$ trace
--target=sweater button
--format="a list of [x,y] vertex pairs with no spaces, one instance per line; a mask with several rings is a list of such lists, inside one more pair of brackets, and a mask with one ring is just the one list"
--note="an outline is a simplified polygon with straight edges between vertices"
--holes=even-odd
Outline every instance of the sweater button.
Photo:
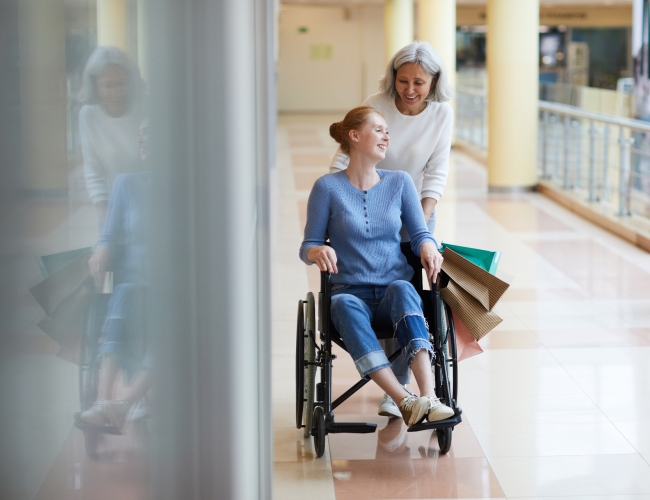
[[[367,194],[367,192],[368,191],[364,190],[364,194]],[[364,201],[365,201],[365,200],[364,199]]]
[[364,223],[368,224],[368,221],[367,221]]
[[369,229],[366,229],[366,232],[369,232]]
[[364,197],[363,202],[366,202],[366,199]]

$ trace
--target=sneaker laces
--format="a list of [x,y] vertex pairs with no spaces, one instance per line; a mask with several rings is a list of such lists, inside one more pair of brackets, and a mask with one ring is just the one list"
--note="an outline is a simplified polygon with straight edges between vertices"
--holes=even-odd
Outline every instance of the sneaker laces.
[[399,407],[409,411],[413,409],[414,405],[418,402],[418,398],[415,396],[411,395],[405,397]]
[[425,396],[429,399],[431,408],[435,407],[439,405],[443,405],[443,404],[437,396]]

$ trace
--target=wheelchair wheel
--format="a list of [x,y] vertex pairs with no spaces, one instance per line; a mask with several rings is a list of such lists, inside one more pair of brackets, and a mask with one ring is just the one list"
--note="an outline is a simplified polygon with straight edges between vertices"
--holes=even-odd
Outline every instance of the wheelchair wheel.
[[[103,323],[106,315],[106,311],[109,294],[97,294],[93,298],[85,315],[81,340],[79,363],[79,392],[81,413],[86,410],[96,401],[98,385],[99,361],[98,352]],[[98,458],[97,450],[100,438],[99,433],[90,431],[84,431],[84,442],[87,455],[94,460]]]
[[315,303],[313,295],[310,291],[307,295],[307,300],[299,302],[297,326],[296,355],[296,425],[298,429],[304,427],[304,437],[307,438],[311,435],[313,406],[314,402],[314,389],[316,369],[315,363]]
[[313,424],[314,446],[316,455],[319,459],[324,454],[325,446],[325,421],[323,407],[318,406],[314,409],[313,416]]
[[439,307],[439,323],[437,332],[438,342],[435,338],[433,344],[440,347],[438,353],[442,359],[435,359],[433,368],[434,373],[436,394],[440,401],[454,409],[456,404],[453,400],[450,380],[452,376],[452,371],[456,372],[449,352],[455,350],[450,348],[451,339],[454,338],[453,328],[449,326],[445,305],[441,298],[437,302],[436,307]]
[[97,395],[99,365],[98,352],[102,328],[106,313],[106,309],[109,295],[105,294],[98,294],[93,297],[85,317],[81,340],[79,363],[79,387],[80,407],[82,412],[89,408],[95,402]]
[[451,447],[452,438],[452,434],[453,428],[449,427],[450,428],[439,429],[436,431],[439,445],[440,449],[440,454],[443,455],[448,453]]
[[304,368],[304,308],[303,301],[299,300],[297,317],[296,344],[295,368],[296,392],[296,426],[298,429],[302,429],[302,421],[304,405]]
[[458,405],[458,372],[457,368],[458,362],[456,337],[455,330],[451,308],[445,304],[445,308],[447,320],[449,327],[448,343],[449,347],[448,364],[449,369],[448,374],[451,387],[451,397],[453,398],[454,408]]

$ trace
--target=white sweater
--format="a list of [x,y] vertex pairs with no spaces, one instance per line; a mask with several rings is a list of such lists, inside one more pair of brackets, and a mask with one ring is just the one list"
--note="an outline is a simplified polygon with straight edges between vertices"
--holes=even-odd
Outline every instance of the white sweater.
[[[378,93],[368,97],[363,103],[374,108],[384,116],[388,126],[390,141],[385,158],[378,164],[377,168],[391,170],[401,170],[407,172],[412,178],[421,198],[432,198],[439,201],[445,188],[449,169],[449,160],[453,123],[453,111],[449,103],[428,102],[426,107],[419,115],[411,116],[402,114],[397,108],[394,101],[383,93]],[[339,149],[330,164],[330,172],[344,170],[349,165],[349,156]]]
[[105,112],[101,104],[83,106],[79,115],[80,134],[86,183],[91,200],[96,203],[108,200],[116,177],[123,173],[131,173],[141,170],[141,165],[137,143],[139,126],[141,119],[139,110],[135,109],[123,117],[118,118],[112,117]]

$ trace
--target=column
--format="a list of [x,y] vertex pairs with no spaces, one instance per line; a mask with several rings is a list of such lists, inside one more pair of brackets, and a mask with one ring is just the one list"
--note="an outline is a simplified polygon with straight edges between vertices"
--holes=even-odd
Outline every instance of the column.
[[536,168],[538,108],[539,0],[487,0],[487,64],[488,86],[488,185],[492,191],[513,191],[532,188],[537,182]]
[[127,30],[128,8],[126,0],[97,0],[97,38],[98,45],[105,45],[114,46],[128,52],[128,34]]
[[141,77],[146,81],[148,77],[147,68],[147,56],[148,52],[147,41],[148,36],[147,33],[147,0],[137,0],[137,52],[138,64],[140,71]]
[[[148,67],[151,110],[151,206],[151,317],[146,326],[152,331],[153,373],[169,404],[161,405],[151,442],[153,498],[164,500],[216,498],[270,500],[272,472],[270,302],[269,174],[274,155],[275,97],[274,26],[273,5],[270,0],[156,0],[147,4]],[[235,406],[244,396],[245,410]],[[237,71],[236,79],[229,72],[229,68]]]
[[450,86],[455,89],[456,77],[456,0],[418,0],[417,15],[417,40],[429,42],[440,55],[447,70]]
[[386,0],[384,12],[385,18],[385,50],[386,62],[388,62],[399,49],[412,42],[414,38],[414,23],[413,0]]
[[19,1],[19,49],[22,180],[23,187],[28,190],[61,190],[68,188],[67,140],[67,92],[65,50],[65,17],[63,0],[43,2],[36,0]]

